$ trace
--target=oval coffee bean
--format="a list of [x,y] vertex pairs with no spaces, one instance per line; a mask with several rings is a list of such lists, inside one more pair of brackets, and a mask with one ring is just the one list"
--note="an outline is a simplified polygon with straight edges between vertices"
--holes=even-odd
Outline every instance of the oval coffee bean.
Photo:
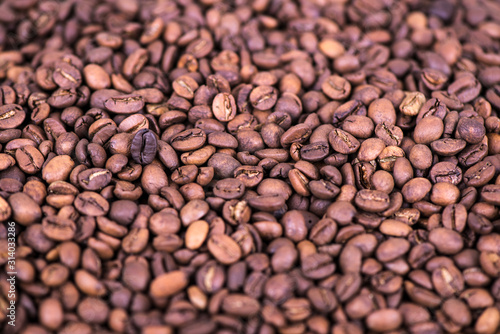
[[358,140],[348,133],[342,130],[338,129],[333,129],[330,133],[328,138],[331,145],[334,150],[340,153],[345,154],[350,154],[355,152],[359,149],[360,145]]
[[144,106],[144,99],[140,96],[116,96],[108,99],[104,101],[104,107],[108,110],[115,113],[120,114],[130,114],[135,113],[141,110]]
[[372,212],[380,212],[385,210],[389,207],[390,203],[389,196],[384,192],[377,190],[372,190],[364,189],[359,191],[356,195],[355,199],[355,204],[360,208],[365,211]]
[[143,165],[150,164],[155,158],[158,146],[157,142],[157,138],[151,130],[147,129],[142,129],[137,132],[134,136],[131,143],[130,149],[132,157],[136,163]]
[[201,148],[205,143],[206,139],[206,135],[204,131],[200,129],[193,129],[189,130],[186,130],[177,134],[172,138],[170,142],[173,148],[176,150],[184,152],[188,151],[192,151]]
[[0,130],[14,129],[22,124],[26,117],[26,113],[22,107],[22,106],[15,104],[8,104],[0,106]]
[[215,234],[210,237],[207,243],[208,249],[213,256],[220,262],[227,265],[237,262],[241,258],[242,254],[240,246],[230,237],[226,235],[222,234]]

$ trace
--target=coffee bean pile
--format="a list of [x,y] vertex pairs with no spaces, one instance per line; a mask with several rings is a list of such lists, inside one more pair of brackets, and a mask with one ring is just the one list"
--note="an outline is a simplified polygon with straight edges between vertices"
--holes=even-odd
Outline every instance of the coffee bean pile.
[[[496,0],[106,0],[0,0],[0,265],[0,332],[28,334],[211,334],[499,333],[500,317],[500,2]],[[8,232],[16,230],[15,270],[9,266]],[[9,272],[16,271],[16,294],[10,295]],[[9,325],[11,302],[16,304],[15,327]]]

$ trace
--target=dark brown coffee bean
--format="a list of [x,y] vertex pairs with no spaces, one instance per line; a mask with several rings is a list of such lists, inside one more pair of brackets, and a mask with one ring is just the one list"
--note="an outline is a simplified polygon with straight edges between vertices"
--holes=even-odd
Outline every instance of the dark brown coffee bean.
[[24,226],[28,226],[40,221],[42,217],[42,212],[40,206],[29,196],[22,192],[16,192],[8,197],[8,205],[4,202],[3,208],[5,213],[2,215],[7,218],[10,216],[6,213],[12,212],[12,218],[15,222],[20,224]]
[[400,256],[409,251],[410,245],[408,241],[404,239],[398,238],[391,238],[381,243],[377,249],[376,254],[378,260],[382,262],[388,262],[392,261],[396,259]]
[[82,81],[82,77],[80,71],[76,67],[72,65],[62,61],[55,64],[55,68],[53,72],[53,79],[56,84],[63,89],[69,89],[76,88],[81,85]]
[[406,201],[410,203],[414,203],[419,201],[423,199],[430,191],[432,187],[431,183],[427,179],[421,178],[414,178],[406,183],[403,187],[402,191],[401,191]]
[[258,185],[262,181],[264,174],[262,167],[256,166],[242,166],[234,169],[234,177],[242,182],[245,186],[250,188]]
[[432,182],[436,183],[441,182],[447,182],[452,184],[457,185],[462,181],[462,172],[460,168],[454,164],[450,162],[441,162],[434,165],[429,172],[430,176]]
[[462,139],[471,144],[476,144],[480,143],[486,134],[486,130],[483,124],[478,120],[465,117],[461,117],[458,122],[457,129],[458,133]]
[[430,145],[433,151],[442,156],[454,156],[465,148],[466,142],[461,139],[457,139],[448,138],[444,139],[440,139],[436,141],[433,141]]
[[276,103],[278,96],[277,91],[274,87],[268,86],[259,86],[254,88],[250,94],[249,98],[252,105],[255,109],[260,110],[268,110],[272,108]]
[[142,129],[137,132],[132,140],[130,148],[131,154],[135,162],[142,165],[146,165],[151,163],[155,158],[158,146],[157,142],[157,138],[155,134],[151,130],[147,129]]
[[173,82],[172,87],[176,93],[176,94],[187,99],[192,99],[198,87],[198,84],[194,79],[187,75],[184,75],[179,77]]

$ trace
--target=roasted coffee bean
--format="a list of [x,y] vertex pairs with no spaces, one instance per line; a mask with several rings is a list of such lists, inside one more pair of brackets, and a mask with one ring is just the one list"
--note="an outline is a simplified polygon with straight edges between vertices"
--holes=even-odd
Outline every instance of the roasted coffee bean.
[[[256,1],[250,4],[209,1],[159,4],[134,0],[97,2],[10,0],[0,5],[0,217],[0,263],[7,264],[14,243],[16,248],[17,327],[0,324],[0,332],[39,333],[251,333],[495,333],[499,331],[500,263],[498,207],[500,203],[500,109],[499,5],[494,1],[411,1],[407,3],[359,0],[330,2]],[[10,315],[0,310],[0,319]]]
[[234,119],[236,115],[236,103],[233,96],[227,93],[219,93],[214,97],[212,106],[214,117],[218,120],[222,122],[228,122]]
[[349,82],[344,78],[337,75],[333,75],[325,79],[321,87],[324,94],[334,100],[342,100],[348,97],[351,91],[351,86]]
[[360,145],[358,140],[348,133],[342,130],[338,129],[334,129],[330,134],[328,139],[333,149],[338,152],[344,154],[350,154],[355,152],[359,149]]
[[100,195],[94,192],[87,191],[79,194],[76,198],[74,203],[75,207],[80,213],[85,214],[91,216],[101,216],[106,214],[109,210],[109,203]]
[[108,110],[118,114],[130,114],[135,113],[141,110],[144,106],[144,99],[140,96],[116,96],[105,100],[103,106]]
[[417,92],[406,92],[403,100],[399,106],[400,111],[407,116],[414,116],[418,115],[422,107],[426,101],[424,94]]
[[28,174],[34,174],[40,171],[43,165],[45,159],[41,152],[37,148],[28,145],[21,148],[17,149],[15,154],[17,163],[20,169],[24,172]]
[[31,197],[26,194],[22,192],[16,192],[9,196],[8,197],[8,205],[6,202],[3,206],[3,212],[2,216],[9,219],[10,213],[12,214],[12,218],[15,222],[20,224],[24,226],[28,226],[33,224],[39,222],[42,217],[42,212],[40,207]]
[[359,191],[356,195],[355,200],[355,204],[360,208],[365,211],[372,212],[380,212],[385,210],[390,206],[389,196],[385,193],[381,191],[377,190],[372,190],[364,189]]
[[62,241],[66,241],[70,240],[74,237],[76,230],[76,224],[71,220],[56,216],[50,216],[43,219],[42,224],[42,230],[45,236],[51,240]]
[[199,129],[193,129],[187,130],[179,133],[172,138],[170,142],[173,148],[180,151],[191,151],[199,148],[203,146],[206,140],[206,135],[204,131]]
[[495,167],[489,162],[485,161],[481,161],[468,169],[464,174],[463,177],[464,182],[467,186],[471,186],[476,187],[483,186],[487,183],[494,177],[495,171]]
[[461,151],[466,147],[466,142],[462,139],[445,138],[447,139],[440,139],[433,142],[430,145],[433,151],[442,156],[453,156],[457,154]]
[[450,204],[445,207],[442,214],[442,220],[443,226],[449,229],[454,230],[458,232],[462,232],[465,229],[467,220],[467,211],[464,205],[460,204]]
[[289,128],[281,137],[280,141],[282,147],[288,147],[294,143],[303,143],[311,135],[312,131],[308,125],[304,124],[299,124]]
[[250,317],[256,314],[260,310],[260,305],[257,300],[248,296],[241,294],[230,294],[223,299],[221,306],[224,311],[232,315],[243,317]]
[[22,107],[22,106],[15,104],[7,104],[0,106],[0,130],[14,129],[22,124],[26,117],[26,113]]
[[225,179],[218,181],[215,185],[213,190],[215,195],[224,199],[232,199],[239,198],[244,195],[245,190],[245,186],[242,181],[236,178],[230,179]]
[[239,245],[230,237],[226,235],[221,234],[217,234],[211,236],[207,243],[208,248],[211,254],[220,262],[224,264],[231,264],[237,262],[241,257],[241,249]]
[[78,180],[79,184],[83,189],[92,191],[101,190],[109,184],[111,180],[112,175],[110,171],[105,169],[97,168],[93,168],[85,170],[78,174]]
[[137,132],[132,140],[130,148],[131,154],[135,162],[142,165],[146,165],[151,163],[154,159],[156,155],[158,145],[157,142],[157,138],[153,132],[148,129],[142,129]]
[[486,130],[483,124],[478,120],[465,117],[461,117],[458,122],[457,127],[458,134],[459,134],[461,139],[465,140],[468,144],[476,144],[480,143],[486,134]]
[[158,298],[167,297],[172,295],[180,291],[188,285],[188,281],[185,273],[179,270],[174,270],[167,273],[162,274],[156,277],[151,283],[150,288],[150,292],[153,297]]
[[377,125],[375,129],[375,135],[379,138],[388,146],[400,146],[403,138],[403,131],[399,127],[392,124],[386,124],[386,122],[382,122]]
[[416,126],[414,132],[413,138],[417,144],[429,144],[434,141],[439,139],[443,133],[444,129],[443,121],[439,118],[435,116],[429,116],[422,119]]

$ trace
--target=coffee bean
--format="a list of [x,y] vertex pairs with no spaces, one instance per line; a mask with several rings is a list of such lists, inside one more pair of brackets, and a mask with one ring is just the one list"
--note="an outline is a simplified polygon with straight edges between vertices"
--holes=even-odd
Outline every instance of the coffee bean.
[[186,232],[185,243],[187,248],[192,249],[197,249],[202,246],[208,234],[209,230],[209,226],[207,222],[202,220],[194,222],[190,224]]
[[440,139],[436,141],[433,141],[430,145],[433,151],[442,156],[453,156],[460,152],[466,147],[466,142],[461,139],[445,138],[447,139]]
[[385,193],[381,191],[364,189],[358,192],[355,198],[355,204],[363,210],[370,212],[380,212],[385,210],[390,206],[389,196]]
[[147,129],[142,129],[137,132],[132,140],[130,149],[132,157],[134,161],[142,165],[149,164],[152,162],[156,155],[158,145],[156,136],[151,130]]
[[417,92],[406,92],[405,97],[399,106],[400,111],[407,116],[415,116],[419,114],[420,110],[426,101],[424,94]]
[[198,87],[198,83],[192,78],[187,75],[185,75],[178,78],[173,82],[172,86],[174,90],[178,95],[187,99],[192,99]]
[[445,207],[442,214],[443,226],[447,228],[454,230],[458,232],[462,232],[466,227],[467,215],[467,211],[464,205],[460,204],[450,204]]
[[234,263],[240,259],[241,255],[241,250],[239,245],[230,237],[226,235],[220,234],[211,236],[207,243],[208,248],[211,254],[220,262],[224,264],[230,264]]
[[78,180],[79,184],[83,189],[91,191],[101,190],[105,187],[110,183],[112,177],[111,172],[106,169],[98,168],[92,168],[83,171],[78,174]]
[[311,135],[312,131],[308,125],[304,124],[299,124],[289,128],[281,137],[280,143],[282,147],[287,147],[294,143],[301,143],[305,141]]
[[403,187],[402,193],[406,201],[410,203],[414,203],[419,201],[423,199],[430,191],[432,187],[431,183],[427,179],[423,178],[414,178],[406,183]]
[[461,236],[455,231],[444,228],[437,228],[430,231],[429,236],[429,240],[436,248],[440,252],[444,254],[456,254],[462,249],[463,245],[463,241]]
[[109,210],[109,203],[100,195],[94,192],[86,191],[79,194],[76,198],[74,203],[75,207],[80,213],[85,214],[91,216],[101,216],[106,214]]
[[366,320],[368,328],[372,330],[381,332],[388,331],[396,329],[401,325],[402,321],[402,317],[399,311],[390,309],[382,309],[373,312],[368,316]]
[[199,129],[192,129],[190,130],[186,130],[179,133],[171,139],[171,143],[172,147],[176,150],[183,151],[191,151],[199,148],[203,146],[206,140],[206,135],[204,131]]
[[475,187],[482,186],[489,182],[493,178],[495,171],[495,167],[489,162],[485,161],[481,161],[468,169],[463,176],[464,183],[468,186],[473,186]]
[[216,119],[222,122],[228,122],[234,119],[236,115],[236,103],[233,96],[227,93],[219,93],[214,97],[212,107],[214,115]]
[[464,139],[467,143],[473,144],[477,144],[481,142],[485,135],[486,131],[483,124],[479,120],[463,117],[459,119],[457,126],[457,130],[460,136],[460,138]]
[[50,298],[45,300],[40,304],[40,308],[38,316],[40,323],[51,330],[55,330],[59,328],[62,324],[64,320],[63,317],[63,309],[61,303],[58,299]]
[[260,310],[260,305],[257,300],[248,296],[241,294],[230,294],[223,299],[221,306],[224,311],[230,314],[241,317],[250,317],[256,314]]
[[0,8],[0,111],[0,213],[1,257],[6,264],[15,231],[18,302],[17,333],[107,331],[125,333],[352,333],[375,332],[442,333],[495,333],[500,323],[496,302],[500,297],[498,216],[500,173],[500,58],[496,54],[498,6],[495,2],[436,1],[386,6],[361,0],[331,4],[255,1],[251,6],[199,4],[159,6],[139,1],[111,1],[95,6],[69,2],[11,1]]
[[104,107],[108,110],[114,112],[118,114],[131,114],[140,111],[144,106],[144,99],[140,96],[135,96],[117,96],[109,98],[104,101]]
[[329,97],[334,100],[342,100],[348,97],[351,91],[351,86],[349,82],[344,78],[340,76],[336,75],[332,75],[325,80],[321,86],[323,93]]
[[328,139],[333,149],[338,152],[344,154],[350,154],[355,152],[359,149],[360,145],[358,140],[348,133],[342,130],[338,129],[334,129],[330,134]]
[[441,119],[435,116],[429,116],[422,119],[416,126],[414,132],[413,138],[417,144],[429,144],[434,141],[439,139],[443,133],[444,129],[443,123]]
[[175,270],[164,274],[160,275],[154,279],[151,283],[150,288],[150,292],[153,297],[158,298],[167,297],[175,294],[183,289],[188,285],[188,281],[185,273],[179,270]]
[[234,177],[242,182],[245,186],[250,188],[254,187],[260,183],[264,177],[264,173],[262,167],[258,166],[242,166],[234,169]]
[[56,216],[51,216],[43,219],[42,222],[42,230],[47,238],[58,241],[66,241],[71,240],[74,236],[76,231],[76,227],[75,223],[71,220]]
[[0,130],[14,129],[22,124],[26,117],[26,113],[22,107],[22,106],[15,104],[7,104],[0,106]]
[[[42,212],[40,206],[30,197],[24,193],[20,192],[12,194],[8,198],[8,205],[4,204],[4,217],[8,218],[9,214],[6,213],[11,212],[13,220],[18,223],[24,226],[28,226],[33,224],[39,222],[42,217]],[[10,206],[8,210],[5,208],[6,206]]]
[[16,150],[16,160],[19,166],[24,173],[30,174],[34,174],[40,171],[43,165],[45,159],[41,152],[36,148],[32,146],[26,146]]

